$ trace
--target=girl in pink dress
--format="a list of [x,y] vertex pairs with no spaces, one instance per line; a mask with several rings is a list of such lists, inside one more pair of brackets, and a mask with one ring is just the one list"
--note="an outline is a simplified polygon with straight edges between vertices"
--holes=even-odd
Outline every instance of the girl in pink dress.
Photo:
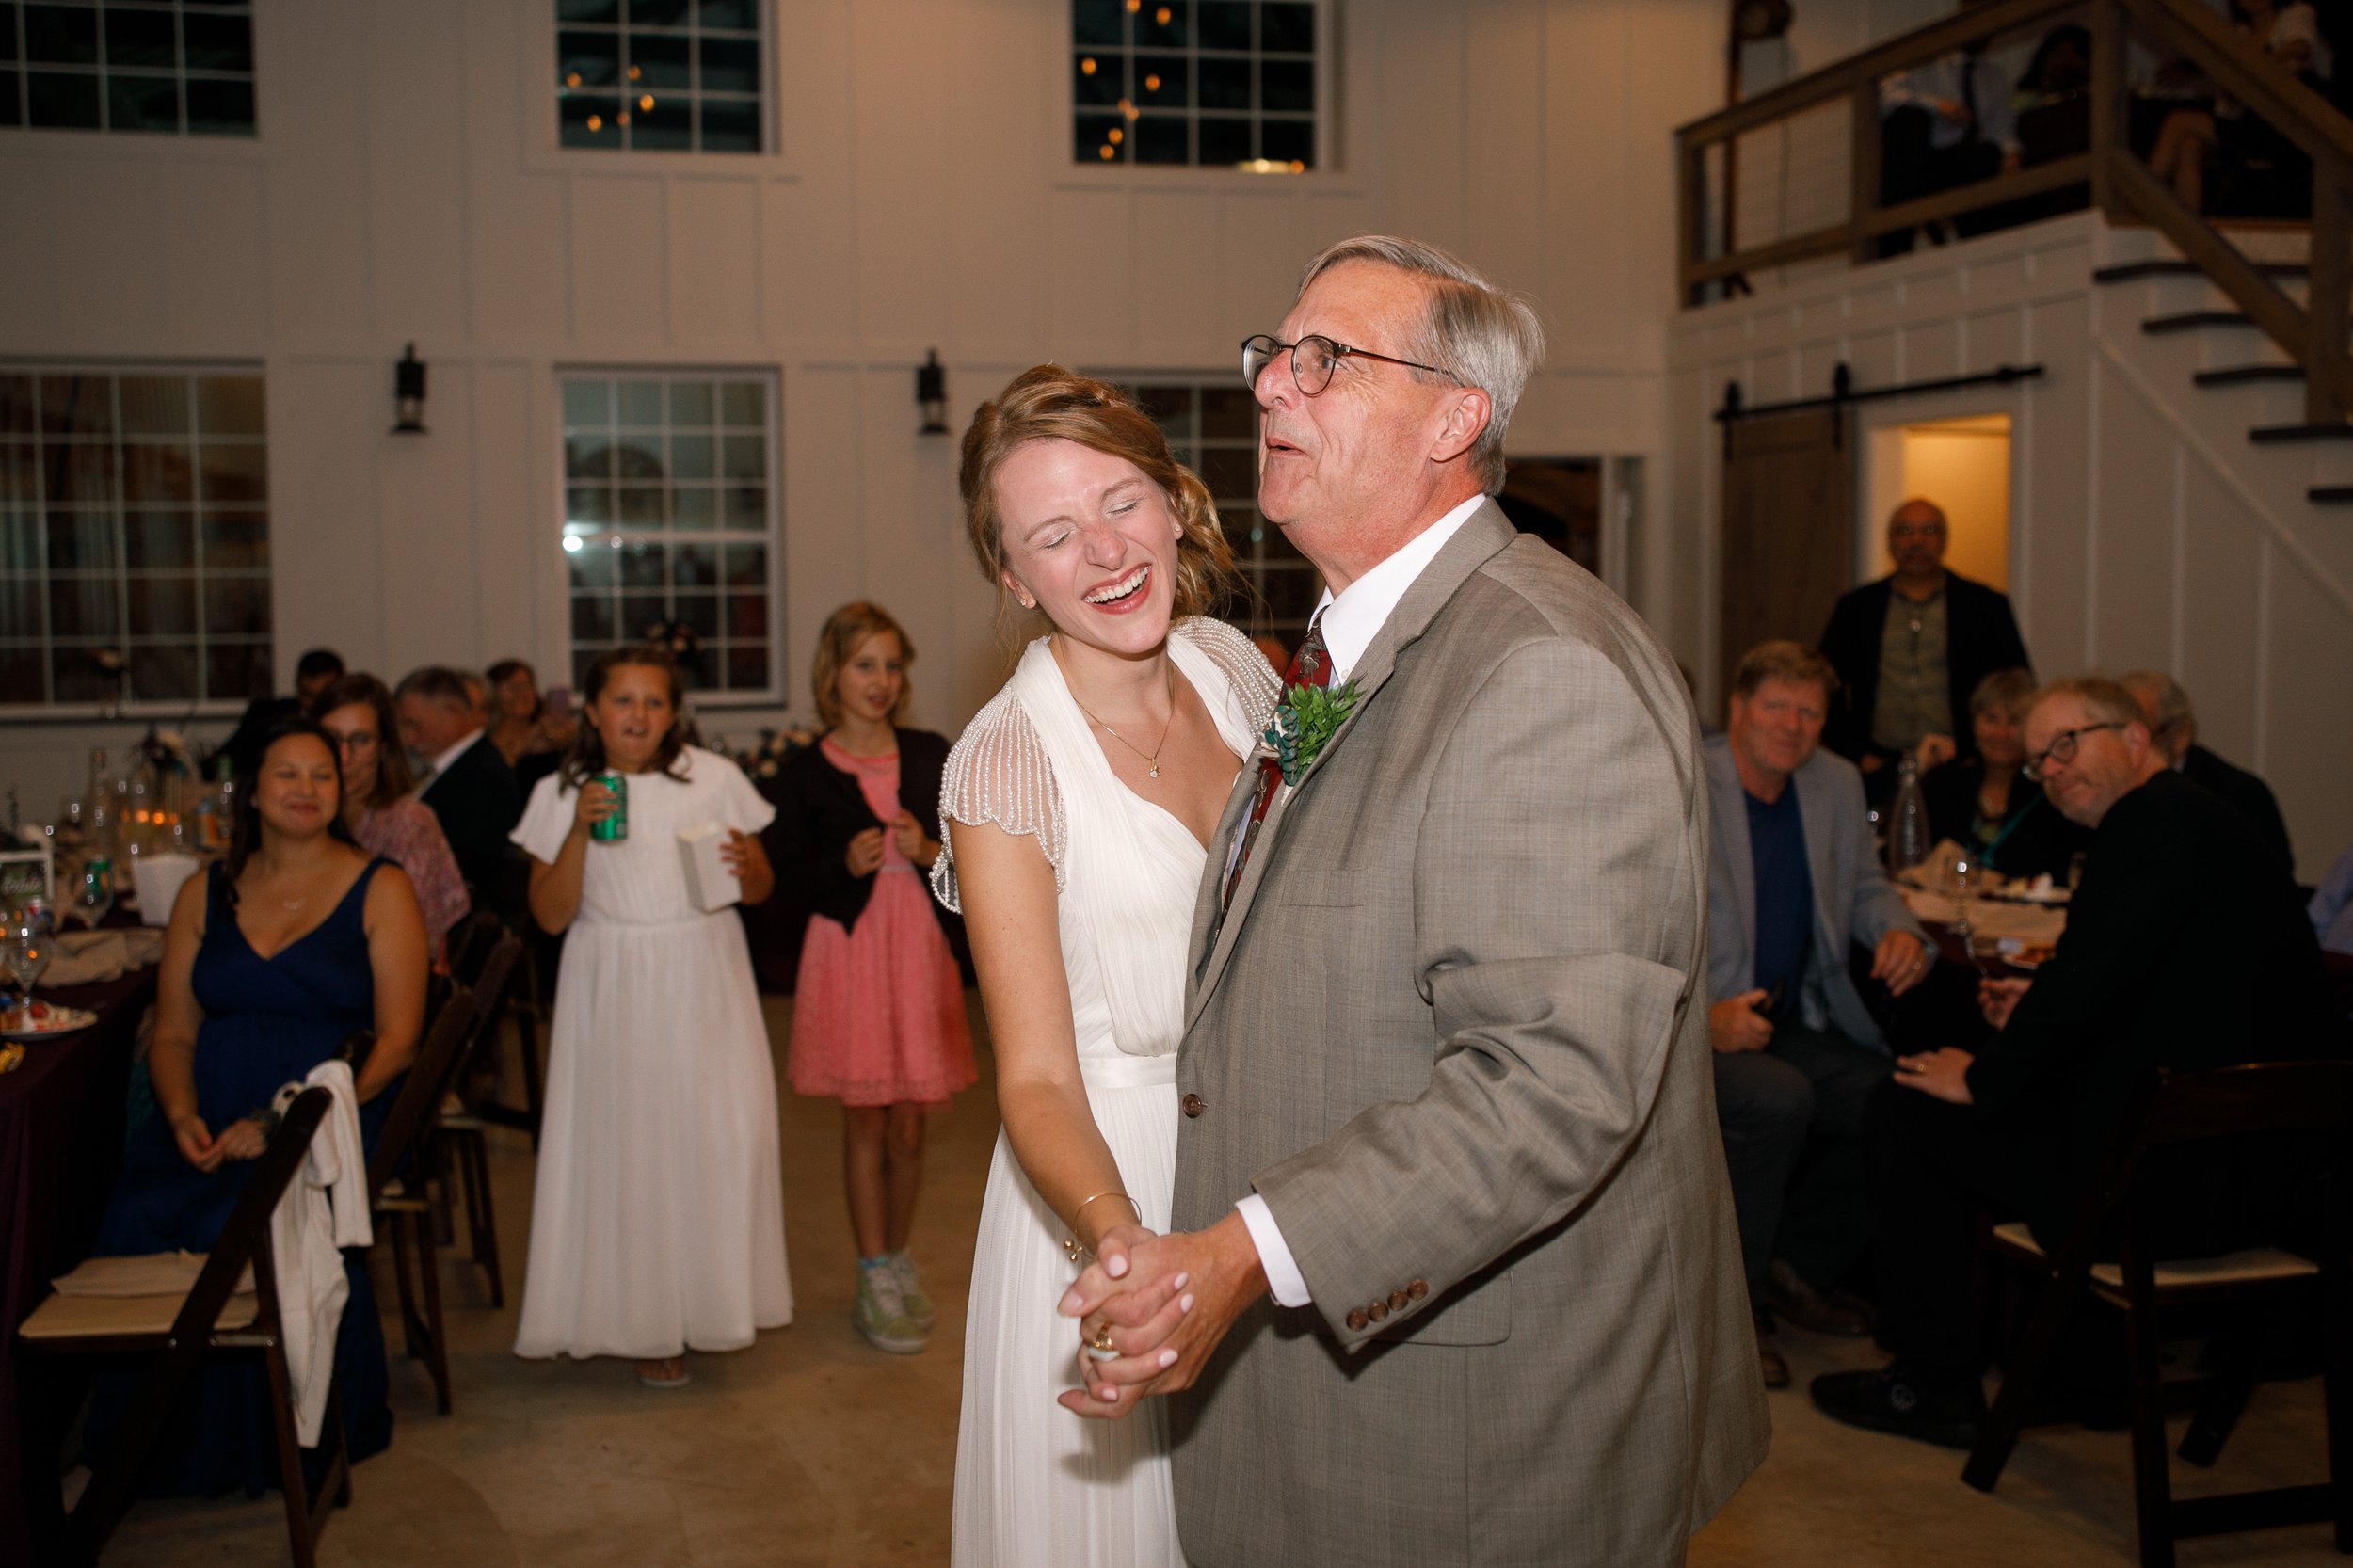
[[813,907],[798,973],[789,1074],[795,1093],[840,1098],[845,1112],[845,1183],[860,1266],[854,1325],[878,1350],[909,1354],[923,1350],[936,1315],[906,1248],[920,1186],[927,1112],[976,1080],[959,969],[946,937],[953,918],[931,898],[924,874],[940,853],[938,802],[949,742],[933,732],[900,728],[910,696],[905,671],[915,652],[898,623],[877,606],[855,601],[835,612],[823,631],[812,669],[813,692],[825,732],[818,744],[792,755],[779,777],[778,870]]

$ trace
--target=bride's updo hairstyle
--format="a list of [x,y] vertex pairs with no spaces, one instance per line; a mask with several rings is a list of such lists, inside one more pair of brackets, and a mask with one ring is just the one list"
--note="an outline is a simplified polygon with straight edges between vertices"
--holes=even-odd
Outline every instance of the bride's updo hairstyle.
[[1175,616],[1205,615],[1224,594],[1241,584],[1209,493],[1200,479],[1175,459],[1163,432],[1123,391],[1048,362],[1020,374],[992,401],[981,405],[963,440],[959,483],[969,539],[983,575],[996,587],[1002,615],[1007,567],[995,484],[1003,465],[1023,444],[1060,438],[1128,460],[1160,488],[1180,529],[1173,586]]

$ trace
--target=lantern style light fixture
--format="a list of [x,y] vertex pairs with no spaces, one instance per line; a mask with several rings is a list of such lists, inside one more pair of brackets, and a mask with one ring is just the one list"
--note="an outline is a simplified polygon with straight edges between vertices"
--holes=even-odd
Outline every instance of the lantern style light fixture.
[[408,344],[403,359],[395,365],[396,422],[391,432],[396,434],[424,434],[423,412],[426,392],[426,365],[417,358],[412,344]]
[[930,349],[924,363],[917,368],[916,399],[923,415],[919,433],[929,435],[947,434],[945,375],[936,349]]

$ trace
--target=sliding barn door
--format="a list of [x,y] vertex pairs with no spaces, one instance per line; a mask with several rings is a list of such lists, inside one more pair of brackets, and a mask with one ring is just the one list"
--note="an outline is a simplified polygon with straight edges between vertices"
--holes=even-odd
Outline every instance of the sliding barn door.
[[1853,477],[1849,424],[1838,411],[1824,409],[1736,420],[1728,425],[1722,485],[1719,694],[1729,696],[1732,672],[1744,651],[1768,638],[1789,638],[1814,647],[1833,605],[1851,582]]

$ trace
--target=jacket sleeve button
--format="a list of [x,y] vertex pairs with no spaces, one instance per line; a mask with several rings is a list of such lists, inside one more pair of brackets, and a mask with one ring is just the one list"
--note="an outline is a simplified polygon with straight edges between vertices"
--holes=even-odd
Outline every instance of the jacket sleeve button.
[[1370,1320],[1377,1323],[1385,1321],[1389,1315],[1390,1309],[1385,1302],[1374,1301],[1366,1311]]
[[1350,1330],[1360,1333],[1368,1326],[1369,1320],[1367,1313],[1362,1308],[1350,1311],[1347,1315],[1345,1321]]
[[1183,1115],[1188,1118],[1199,1118],[1206,1109],[1206,1101],[1196,1093],[1188,1093],[1181,1098],[1180,1107]]
[[1411,1282],[1405,1292],[1412,1301],[1420,1301],[1429,1294],[1429,1288],[1425,1280],[1417,1278]]
[[1401,1311],[1405,1309],[1412,1298],[1405,1290],[1400,1289],[1392,1292],[1388,1298],[1388,1305],[1392,1310]]

